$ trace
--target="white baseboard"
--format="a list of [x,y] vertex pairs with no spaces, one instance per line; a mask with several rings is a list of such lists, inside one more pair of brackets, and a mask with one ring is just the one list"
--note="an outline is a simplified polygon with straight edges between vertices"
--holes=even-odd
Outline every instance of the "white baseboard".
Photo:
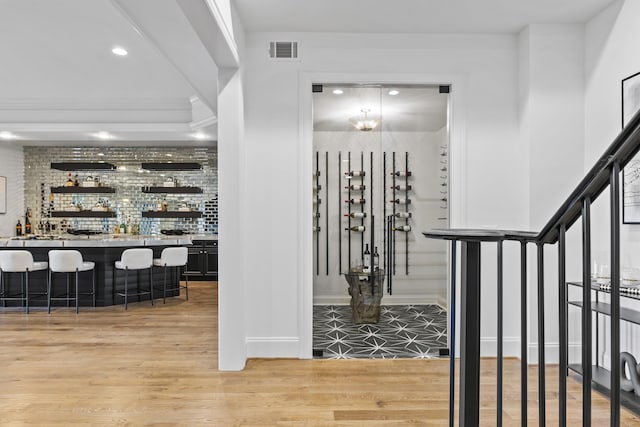
[[246,341],[247,357],[274,358],[297,358],[300,354],[300,339],[297,337],[248,337]]
[[[510,357],[521,358],[520,337],[505,337],[503,341],[503,351],[504,357]],[[497,357],[497,339],[494,337],[485,337],[481,339],[481,355],[484,357]],[[545,364],[555,364],[559,363],[559,343],[547,343],[545,347]],[[531,343],[527,346],[528,352],[528,364],[533,365],[538,365],[538,347],[537,343]],[[569,360],[580,360],[581,344],[577,342],[569,344]]]

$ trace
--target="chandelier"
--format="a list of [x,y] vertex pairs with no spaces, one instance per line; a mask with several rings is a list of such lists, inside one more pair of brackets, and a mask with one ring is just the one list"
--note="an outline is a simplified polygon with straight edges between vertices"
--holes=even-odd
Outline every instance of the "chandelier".
[[370,131],[376,128],[379,124],[379,120],[373,118],[369,118],[368,113],[372,110],[368,109],[361,109],[362,114],[363,112],[363,117],[353,117],[349,119],[352,125],[357,129],[361,131]]

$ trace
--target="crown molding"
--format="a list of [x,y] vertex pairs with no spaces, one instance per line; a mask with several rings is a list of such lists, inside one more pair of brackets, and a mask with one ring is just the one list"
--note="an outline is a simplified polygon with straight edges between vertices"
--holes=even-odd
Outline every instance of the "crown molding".
[[116,132],[182,132],[188,133],[193,131],[188,123],[1,123],[0,126],[4,130],[11,132],[58,133],[91,133],[99,131]]
[[61,98],[54,99],[50,98],[30,98],[8,99],[0,99],[0,110],[67,110],[71,111],[80,110],[101,110],[108,111],[115,110],[124,111],[139,110],[162,111],[191,111],[192,106],[189,99],[177,98],[156,98],[152,99],[124,98],[93,99]]

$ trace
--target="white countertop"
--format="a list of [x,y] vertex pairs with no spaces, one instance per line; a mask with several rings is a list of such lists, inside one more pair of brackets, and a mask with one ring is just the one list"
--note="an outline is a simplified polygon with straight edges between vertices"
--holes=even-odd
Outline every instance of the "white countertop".
[[70,235],[56,236],[40,236],[36,239],[16,238],[0,238],[0,246],[19,247],[107,247],[130,246],[155,246],[178,245],[187,245],[191,244],[193,240],[217,240],[218,236],[211,234],[190,234],[178,236],[159,235],[149,236],[119,235],[105,235],[79,236]]

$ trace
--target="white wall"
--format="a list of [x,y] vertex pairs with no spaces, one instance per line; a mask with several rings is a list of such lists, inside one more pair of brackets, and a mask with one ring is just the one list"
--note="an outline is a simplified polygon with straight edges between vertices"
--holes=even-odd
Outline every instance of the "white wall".
[[[528,146],[529,196],[529,228],[537,232],[547,223],[583,177],[584,129],[584,30],[582,25],[538,25],[530,26],[519,35],[520,51],[520,107],[522,136]],[[558,341],[558,290],[557,246],[545,248],[545,337],[547,362],[557,363]],[[529,317],[528,340],[530,351],[529,358],[534,364],[537,360],[537,317],[538,301],[537,292],[536,247],[529,244],[529,280],[528,305]],[[580,279],[571,275],[580,271],[580,254],[568,253],[568,278]]]
[[[640,29],[637,18],[640,14],[640,2],[618,0],[586,25],[585,74],[586,79],[585,102],[585,169],[589,169],[621,130],[621,80],[640,71],[640,56],[636,54],[640,41]],[[610,253],[609,240],[608,196],[604,193],[594,206],[592,215],[593,251],[598,251],[600,257],[607,259]],[[640,267],[640,225],[623,225],[621,229],[621,257],[622,267]],[[636,357],[640,356],[640,344],[637,339],[639,328],[622,322],[622,336],[621,347],[622,351],[631,351]],[[602,363],[608,366],[608,333],[601,337],[601,349],[604,349],[599,356]],[[633,303],[634,309],[639,309],[637,302]],[[623,298],[622,303],[628,305],[628,301]],[[609,328],[609,322],[605,321],[605,328]]]
[[[244,196],[245,233],[252,239],[242,255],[251,263],[245,283],[248,345],[248,356],[282,355],[295,356],[310,353],[302,339],[308,329],[299,304],[308,302],[301,296],[312,282],[310,234],[305,236],[306,225],[311,228],[311,192],[308,184],[311,170],[311,146],[307,148],[303,126],[309,106],[303,105],[299,82],[318,75],[348,76],[354,82],[384,79],[417,83],[444,83],[455,79],[459,84],[452,87],[453,108],[464,112],[464,117],[453,115],[452,124],[464,136],[452,145],[452,175],[452,210],[456,204],[462,213],[453,218],[453,226],[490,226],[521,229],[528,226],[527,167],[527,150],[519,137],[517,82],[517,41],[515,36],[323,34],[249,34],[247,38],[245,88],[245,126],[244,168],[241,174],[248,182]],[[495,340],[495,245],[489,245],[484,253],[482,334],[488,341]],[[268,40],[296,40],[300,42],[301,61],[271,61],[267,57]],[[505,282],[517,280],[518,273],[514,263],[508,263]],[[517,325],[507,322],[504,334],[512,340],[517,340]],[[518,316],[512,303],[506,305],[505,319]],[[438,81],[430,81],[431,76],[439,76]],[[308,216],[308,224],[300,224]]]
[[5,176],[7,179],[6,199],[7,214],[0,214],[0,237],[6,237],[15,235],[15,226],[19,218],[24,227],[24,216],[25,212],[24,203],[24,171],[23,152],[22,147],[10,142],[0,142],[0,176]]

